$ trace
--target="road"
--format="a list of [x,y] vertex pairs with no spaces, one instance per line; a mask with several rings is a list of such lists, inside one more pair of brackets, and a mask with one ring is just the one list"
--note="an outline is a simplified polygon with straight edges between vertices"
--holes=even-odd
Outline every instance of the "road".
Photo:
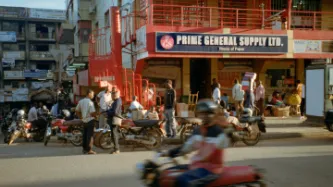
[[[64,145],[57,143],[52,143],[47,147],[37,143],[21,143],[10,146],[0,144],[0,187],[91,187],[108,186],[112,187],[123,186],[121,187],[139,186],[140,182],[136,178],[134,167],[136,163],[151,157],[154,153],[142,150],[129,151],[116,155],[111,155],[104,151],[98,149],[98,155],[81,155],[81,148],[75,148],[70,145]],[[226,156],[227,165],[254,165],[265,168],[268,186],[273,187],[323,187],[332,186],[333,180],[333,138],[303,138],[293,139],[271,140],[264,141],[254,147],[245,147],[241,143],[235,147],[227,149]]]

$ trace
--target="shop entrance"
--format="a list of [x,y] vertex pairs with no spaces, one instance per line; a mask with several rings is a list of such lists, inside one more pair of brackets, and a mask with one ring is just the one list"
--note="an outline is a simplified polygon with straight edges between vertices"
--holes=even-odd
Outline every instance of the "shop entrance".
[[199,90],[199,98],[210,98],[211,90],[211,80],[210,63],[210,59],[191,59],[190,62],[190,85],[191,93],[193,94],[198,92]]

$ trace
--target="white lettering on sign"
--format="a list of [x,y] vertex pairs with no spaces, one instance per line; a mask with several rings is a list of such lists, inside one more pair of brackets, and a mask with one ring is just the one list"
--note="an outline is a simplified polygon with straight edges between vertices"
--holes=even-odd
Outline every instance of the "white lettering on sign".
[[[280,37],[257,36],[236,36],[238,35],[231,36],[227,36],[205,35],[184,35],[178,34],[180,35],[176,35],[176,45],[193,45],[202,46],[202,45],[209,46],[224,46],[245,47],[280,47],[284,46]],[[238,48],[233,48],[235,49],[231,51],[238,51]]]
[[115,79],[115,77],[113,76],[104,76],[102,77],[94,77],[94,81],[96,82],[103,81],[114,81]]

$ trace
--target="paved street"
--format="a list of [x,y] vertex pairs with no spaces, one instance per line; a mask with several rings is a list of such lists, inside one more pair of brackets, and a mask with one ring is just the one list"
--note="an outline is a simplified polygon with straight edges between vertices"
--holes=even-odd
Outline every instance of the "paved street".
[[[0,164],[1,168],[0,173],[1,178],[0,183],[0,187],[42,187],[46,186],[51,187],[61,187],[121,186],[138,186],[139,182],[136,178],[134,168],[136,163],[152,156],[152,152],[137,150],[134,152],[123,152],[118,155],[110,155],[106,152],[101,150],[96,150],[101,154],[95,155],[81,155],[81,148],[75,148],[70,145],[63,145],[55,143],[51,143],[49,147],[45,147],[41,144],[35,143],[21,143],[10,146],[4,145],[0,145]],[[273,187],[322,187],[331,186],[333,181],[333,138],[301,138],[297,139],[269,140],[261,142],[257,147],[246,147],[239,143],[236,148],[228,148],[226,157],[228,165],[255,165],[266,169],[268,184]]]

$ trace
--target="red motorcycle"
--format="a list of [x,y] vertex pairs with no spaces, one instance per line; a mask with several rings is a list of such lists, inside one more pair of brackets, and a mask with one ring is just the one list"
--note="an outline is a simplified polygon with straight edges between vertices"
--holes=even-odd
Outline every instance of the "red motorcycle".
[[49,116],[47,128],[44,139],[44,144],[46,147],[48,143],[51,137],[51,136],[55,136],[60,140],[64,140],[65,142],[69,141],[75,146],[82,146],[82,138],[83,130],[82,121],[80,120],[70,120],[68,121],[64,119],[58,119],[54,117],[50,116]]
[[[246,186],[251,187],[249,186],[257,185],[261,187],[266,187],[266,184],[263,180],[263,170],[256,168],[252,166],[227,166],[223,168],[223,172],[221,175],[221,177],[210,184],[206,187],[235,187]],[[161,170],[162,167],[168,164],[180,165],[175,159],[170,159],[166,162],[159,164],[160,153],[156,157],[154,160],[149,160],[142,164],[137,164],[136,168],[138,172],[140,178],[143,182],[145,186],[152,187],[169,187],[174,186],[175,179],[179,174],[185,170]]]

